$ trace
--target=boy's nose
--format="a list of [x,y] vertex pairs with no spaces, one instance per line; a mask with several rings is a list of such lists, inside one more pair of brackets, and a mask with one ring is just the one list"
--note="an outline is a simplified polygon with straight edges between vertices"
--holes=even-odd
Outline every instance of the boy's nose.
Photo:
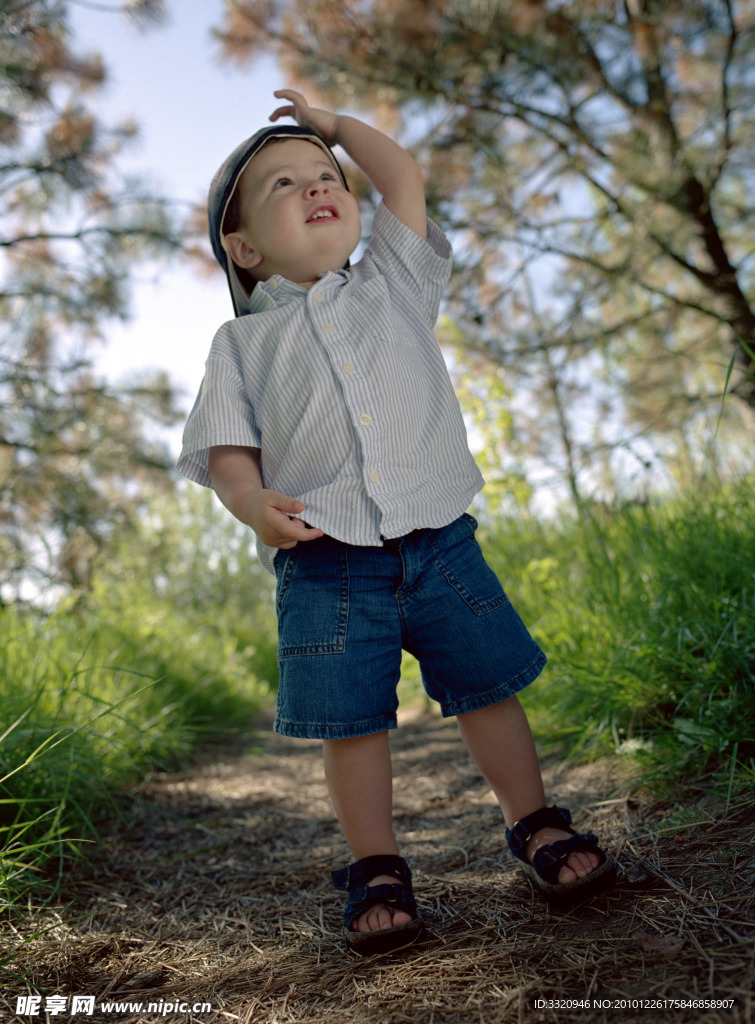
[[319,194],[327,194],[329,190],[328,188],[329,182],[317,180],[306,186],[305,190],[305,194],[310,197]]

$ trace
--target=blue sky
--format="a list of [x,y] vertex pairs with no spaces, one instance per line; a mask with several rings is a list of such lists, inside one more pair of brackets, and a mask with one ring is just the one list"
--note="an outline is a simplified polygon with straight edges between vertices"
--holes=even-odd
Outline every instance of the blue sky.
[[[183,199],[204,202],[212,175],[232,149],[264,123],[277,104],[272,92],[285,83],[274,62],[268,58],[242,70],[221,62],[209,30],[222,19],[222,1],[192,2],[169,0],[169,16],[165,25],[137,34],[119,14],[101,12],[72,2],[69,10],[76,52],[101,54],[108,73],[108,82],[96,102],[97,113],[106,124],[131,117],[140,126],[140,137],[120,162],[123,168],[145,174],[159,192]],[[225,279],[219,274],[211,281],[176,263],[140,271],[133,292],[133,317],[127,324],[114,323],[107,328],[107,345],[97,355],[97,367],[115,380],[139,367],[165,368],[184,393],[183,404],[188,412],[203,374],[204,364],[215,329],[233,314]]]

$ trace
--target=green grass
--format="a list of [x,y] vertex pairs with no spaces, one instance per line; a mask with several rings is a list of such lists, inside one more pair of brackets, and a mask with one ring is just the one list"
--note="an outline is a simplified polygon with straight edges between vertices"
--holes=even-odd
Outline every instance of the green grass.
[[170,769],[182,763],[201,742],[222,731],[247,725],[255,708],[269,698],[269,687],[258,685],[247,660],[238,653],[234,637],[219,630],[189,633],[168,608],[148,621],[136,609],[130,617],[123,608],[119,617],[81,615],[81,610],[62,609],[47,620],[7,610],[0,615],[0,702],[5,730],[0,735],[0,897],[7,906],[31,888],[38,894],[54,892],[70,857],[85,854],[87,841],[94,840],[100,818],[115,811],[117,789],[155,769]]
[[30,894],[36,901],[55,897],[71,858],[86,856],[103,818],[118,811],[124,788],[155,770],[169,770],[185,764],[207,740],[247,729],[255,711],[269,702],[276,683],[274,616],[270,600],[270,577],[255,566],[246,535],[227,536],[229,519],[206,496],[189,492],[185,499],[154,507],[135,533],[118,536],[95,572],[88,592],[70,597],[53,614],[8,608],[0,612],[0,910]]
[[572,756],[634,751],[643,763],[646,781],[667,782],[683,774],[718,773],[729,788],[751,777],[755,720],[755,541],[752,479],[740,483],[657,504],[630,506],[612,514],[603,511],[555,524],[509,523],[488,531],[486,550],[518,609],[550,656],[548,673],[526,698],[541,740],[558,743]]

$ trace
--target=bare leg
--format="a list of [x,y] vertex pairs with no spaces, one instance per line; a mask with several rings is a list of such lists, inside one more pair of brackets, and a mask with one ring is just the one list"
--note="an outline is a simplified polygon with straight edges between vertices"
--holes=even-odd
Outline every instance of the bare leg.
[[[458,716],[458,724],[463,740],[483,775],[493,789],[508,827],[512,827],[517,820],[545,806],[546,800],[535,746],[525,713],[517,697],[513,696],[497,704]],[[598,866],[599,858],[595,853],[580,852],[571,855],[559,873],[558,882],[569,882],[587,875]],[[527,845],[526,854],[530,861],[539,847],[570,836],[568,832],[550,827],[536,832]]]
[[[393,830],[392,817],[392,770],[388,731],[349,739],[327,740],[323,742],[325,774],[332,802],[341,827],[355,860],[374,855],[399,854]],[[370,931],[408,923],[412,919],[403,911],[394,911],[380,903],[356,919],[355,925],[356,931]],[[370,885],[395,883],[396,878],[380,875],[370,880]]]

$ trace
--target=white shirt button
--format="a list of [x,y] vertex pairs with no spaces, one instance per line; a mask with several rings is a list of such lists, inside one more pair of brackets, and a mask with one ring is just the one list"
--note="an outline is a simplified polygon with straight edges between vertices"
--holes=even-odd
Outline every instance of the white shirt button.
[[364,426],[368,426],[372,424],[372,417],[368,414],[364,413],[359,416],[359,423]]
[[332,334],[336,333],[336,329],[335,325],[331,324],[325,324],[323,327],[324,332],[328,334]]
[[380,473],[376,470],[372,470],[369,474],[369,480],[373,483],[377,484],[380,480]]
[[349,362],[345,362],[342,367],[343,372],[349,375],[355,373],[355,366]]
[[317,292],[319,293],[315,293],[314,297],[315,301],[319,302],[323,302],[325,300],[325,296],[321,293]]

